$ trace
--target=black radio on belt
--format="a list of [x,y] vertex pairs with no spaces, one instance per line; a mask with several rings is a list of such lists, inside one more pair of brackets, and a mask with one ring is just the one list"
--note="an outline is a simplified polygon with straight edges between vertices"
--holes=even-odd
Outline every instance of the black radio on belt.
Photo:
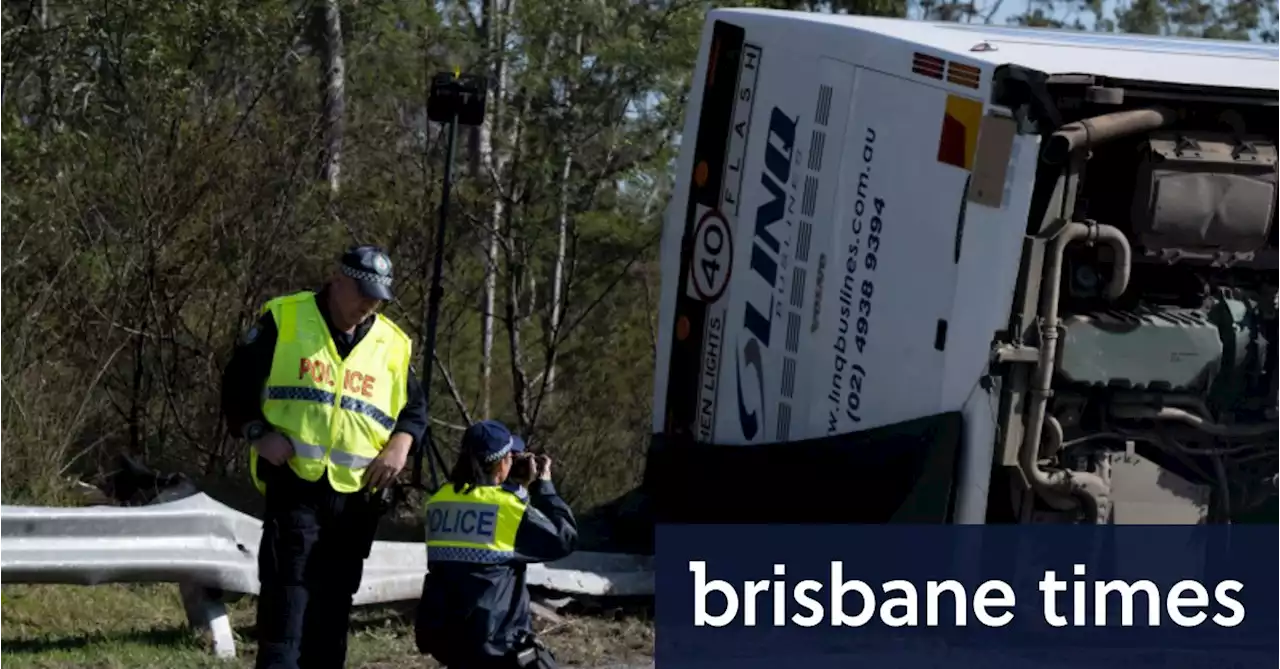
[[394,507],[396,501],[398,486],[390,485],[373,491],[366,490],[368,497],[370,510],[377,516],[381,516]]

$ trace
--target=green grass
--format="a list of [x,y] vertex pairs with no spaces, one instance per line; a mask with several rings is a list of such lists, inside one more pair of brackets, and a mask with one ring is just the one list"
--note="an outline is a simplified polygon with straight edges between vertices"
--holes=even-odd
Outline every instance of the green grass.
[[[59,585],[8,585],[0,589],[0,607],[3,660],[6,668],[66,669],[71,667],[101,669],[154,667],[167,669],[252,667],[254,610],[251,596],[229,605],[237,645],[237,658],[228,662],[215,659],[206,636],[188,628],[175,585],[131,584],[86,587]],[[652,661],[653,629],[648,619],[618,614],[607,616],[566,616],[559,623],[536,622],[540,632],[565,666],[592,666],[615,663]],[[438,666],[417,653],[412,641],[411,605],[358,608],[353,616],[347,667],[354,669],[401,669]]]

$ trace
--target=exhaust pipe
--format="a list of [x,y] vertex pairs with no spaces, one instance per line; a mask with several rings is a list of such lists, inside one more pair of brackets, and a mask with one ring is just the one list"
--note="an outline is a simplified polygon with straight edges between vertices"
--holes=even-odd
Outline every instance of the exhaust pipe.
[[1066,124],[1052,134],[1045,146],[1043,157],[1046,162],[1056,165],[1063,164],[1076,150],[1087,149],[1124,136],[1152,131],[1172,124],[1176,119],[1176,114],[1168,108],[1155,107],[1144,109],[1115,112]]
[[1063,260],[1066,247],[1075,241],[1104,242],[1112,248],[1116,260],[1106,293],[1108,299],[1114,300],[1124,293],[1128,286],[1131,263],[1131,250],[1127,238],[1116,227],[1094,223],[1069,222],[1062,228],[1054,239],[1046,258],[1046,267],[1039,309],[1039,358],[1029,390],[1030,400],[1023,443],[1019,456],[1020,465],[1034,488],[1048,501],[1061,498],[1063,494],[1074,495],[1087,494],[1094,498],[1096,508],[1097,495],[1107,487],[1097,475],[1080,472],[1046,471],[1039,466],[1042,436],[1046,422],[1052,420],[1050,435],[1058,441],[1055,448],[1061,444],[1061,429],[1051,417],[1046,417],[1046,409],[1055,365],[1059,323],[1058,310]]

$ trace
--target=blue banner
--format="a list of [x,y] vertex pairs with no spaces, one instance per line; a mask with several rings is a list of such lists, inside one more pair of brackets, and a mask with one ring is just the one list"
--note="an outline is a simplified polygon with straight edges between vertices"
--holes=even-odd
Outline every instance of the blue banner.
[[1275,525],[1164,526],[660,525],[657,529],[656,665],[662,669],[840,668],[871,667],[890,669],[1032,667],[1214,669],[1280,666],[1280,536]]

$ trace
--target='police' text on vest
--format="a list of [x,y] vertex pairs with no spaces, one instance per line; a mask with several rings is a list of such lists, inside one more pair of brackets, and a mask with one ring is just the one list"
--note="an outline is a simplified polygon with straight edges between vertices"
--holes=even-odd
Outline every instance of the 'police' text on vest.
[[[301,358],[299,364],[298,378],[302,379],[309,374],[316,384],[327,384],[331,388],[335,383],[333,367],[320,360],[312,360]],[[376,381],[376,377],[354,370],[347,370],[344,375],[343,386],[345,392],[358,393],[367,398],[372,397]]]
[[428,507],[428,538],[433,541],[452,541],[472,543],[487,544],[493,539],[496,529],[496,522],[499,509],[497,505],[465,502],[435,502]]

